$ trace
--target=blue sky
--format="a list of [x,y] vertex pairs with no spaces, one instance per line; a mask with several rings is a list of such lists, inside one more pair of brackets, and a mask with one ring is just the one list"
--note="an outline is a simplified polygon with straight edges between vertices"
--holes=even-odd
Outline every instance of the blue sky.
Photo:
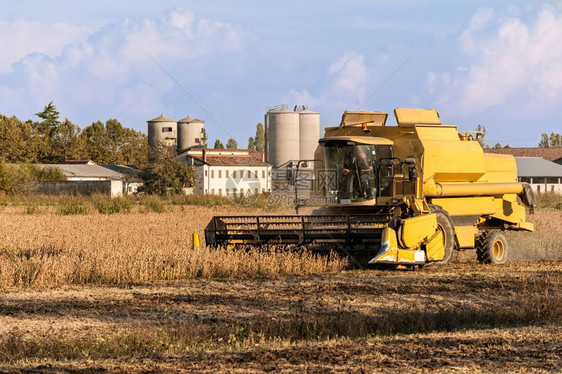
[[437,108],[444,123],[457,124],[461,130],[474,130],[479,123],[487,128],[486,143],[516,146],[536,146],[542,132],[562,132],[562,1],[360,1],[282,1],[270,2],[246,0],[231,2],[212,0],[140,2],[128,1],[0,1],[0,113],[30,119],[52,100],[63,116],[84,127],[97,120],[118,119],[126,126],[146,131],[146,121],[163,113],[177,120],[188,115],[205,120],[210,140],[234,137],[244,147],[269,106],[306,104],[321,114],[321,126],[337,125],[344,110],[381,110],[391,112],[396,107]]

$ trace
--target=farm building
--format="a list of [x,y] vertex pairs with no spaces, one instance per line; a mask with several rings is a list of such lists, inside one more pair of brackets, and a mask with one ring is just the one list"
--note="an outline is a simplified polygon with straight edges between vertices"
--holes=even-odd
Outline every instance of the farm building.
[[522,147],[518,148],[484,148],[484,152],[488,153],[507,154],[513,155],[515,157],[520,157],[535,158],[537,157],[562,165],[562,147]]
[[553,193],[562,194],[562,165],[537,157],[516,157],[518,176],[519,181],[529,183],[535,193]]
[[74,160],[59,164],[48,164],[38,165],[41,167],[55,167],[61,170],[67,180],[55,182],[41,182],[39,189],[40,193],[51,194],[87,194],[98,193],[107,194],[113,197],[122,196],[123,193],[130,194],[135,193],[142,183],[138,177],[138,170],[135,166],[115,165],[97,165],[91,161],[85,160]]
[[197,176],[194,193],[199,194],[207,194],[223,196],[228,196],[265,193],[271,191],[271,165],[263,161],[261,153],[252,152],[248,150],[191,148],[176,156],[177,161],[188,164],[195,167]]

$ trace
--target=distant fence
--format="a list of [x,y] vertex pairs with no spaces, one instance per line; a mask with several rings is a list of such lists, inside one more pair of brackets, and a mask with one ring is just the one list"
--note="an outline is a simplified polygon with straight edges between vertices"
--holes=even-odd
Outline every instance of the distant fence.
[[123,182],[120,180],[97,180],[95,181],[68,181],[46,182],[40,182],[35,190],[39,193],[49,195],[79,195],[104,194],[109,195],[112,197],[122,196],[123,192]]

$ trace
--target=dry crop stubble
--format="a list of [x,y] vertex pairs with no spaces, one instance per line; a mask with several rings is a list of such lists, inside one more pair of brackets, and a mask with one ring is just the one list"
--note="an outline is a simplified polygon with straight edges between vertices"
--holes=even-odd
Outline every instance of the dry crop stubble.
[[347,262],[334,256],[328,257],[315,256],[307,252],[217,250],[202,247],[196,250],[192,249],[191,234],[196,231],[203,238],[203,229],[214,214],[232,214],[234,209],[239,213],[248,209],[240,208],[208,208],[195,206],[179,207],[170,206],[164,214],[153,212],[105,215],[96,213],[85,215],[57,215],[52,212],[30,215],[14,208],[7,208],[0,213],[0,224],[3,229],[0,239],[0,286],[57,286],[65,284],[127,284],[165,280],[175,280],[202,277],[234,277],[271,276],[279,274],[305,274],[338,271],[345,267]]

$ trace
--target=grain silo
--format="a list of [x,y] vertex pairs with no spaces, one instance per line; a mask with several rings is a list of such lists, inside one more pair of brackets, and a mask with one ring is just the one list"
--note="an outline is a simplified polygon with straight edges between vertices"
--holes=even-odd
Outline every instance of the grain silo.
[[315,151],[318,145],[320,124],[320,114],[317,112],[310,111],[303,107],[304,110],[298,112],[299,116],[299,155],[301,160],[313,160],[314,158]]
[[292,160],[299,160],[299,113],[294,111],[290,111],[284,106],[271,108],[266,115],[266,126],[268,135],[267,144],[268,162],[274,167],[278,167]]
[[160,116],[151,120],[147,121],[148,125],[148,136],[149,144],[150,148],[154,148],[157,144],[161,143],[165,144],[169,146],[176,146],[177,142],[177,122],[161,114]]
[[178,140],[177,144],[178,152],[181,152],[186,149],[193,146],[202,145],[204,140],[204,121],[187,116],[186,118],[179,120],[177,124]]

